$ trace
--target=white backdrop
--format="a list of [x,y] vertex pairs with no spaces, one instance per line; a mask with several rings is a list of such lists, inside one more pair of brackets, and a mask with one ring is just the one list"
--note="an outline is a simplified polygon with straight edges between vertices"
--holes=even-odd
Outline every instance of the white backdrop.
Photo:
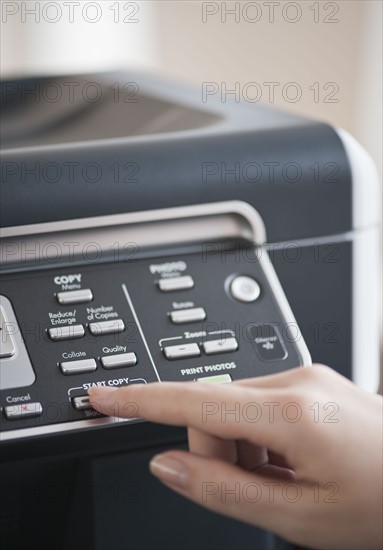
[[[154,71],[190,82],[200,88],[204,81],[225,83],[229,89],[239,85],[240,92],[251,81],[259,86],[262,101],[292,111],[308,115],[347,129],[368,149],[382,174],[382,0],[339,0],[335,2],[304,0],[293,2],[282,0],[271,2],[223,1],[209,2],[182,0],[106,1],[12,1],[1,0],[1,76],[119,69],[131,67]],[[295,88],[301,91],[301,97],[295,102],[288,100],[282,89],[290,83],[295,83]],[[274,89],[274,101],[270,99],[271,85]]]

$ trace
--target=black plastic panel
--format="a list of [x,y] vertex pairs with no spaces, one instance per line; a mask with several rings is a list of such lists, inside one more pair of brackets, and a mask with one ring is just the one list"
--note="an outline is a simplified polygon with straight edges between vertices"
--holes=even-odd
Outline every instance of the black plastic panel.
[[[74,397],[85,396],[87,388],[93,385],[117,387],[129,384],[154,382],[159,380],[190,381],[228,373],[232,380],[274,373],[301,365],[303,359],[297,346],[301,337],[296,325],[288,319],[280,305],[280,296],[276,294],[264,271],[259,258],[266,254],[265,250],[235,248],[232,252],[215,252],[203,256],[198,253],[100,265],[78,267],[74,270],[48,270],[2,277],[1,291],[12,303],[36,376],[35,382],[24,388],[6,389],[1,392],[1,404],[3,408],[26,395],[25,402],[42,403],[43,415],[36,417],[9,420],[2,418],[2,430],[11,430],[92,418],[100,416],[93,410],[78,411],[73,408],[71,401]],[[244,303],[232,298],[229,288],[230,279],[238,274],[250,276],[257,281],[261,289],[260,297],[253,303]],[[59,292],[80,286],[91,289],[94,297],[91,303],[60,306],[55,296]],[[157,283],[160,277],[166,275],[191,275],[195,284],[194,288],[169,292],[160,292]],[[169,312],[201,306],[206,312],[206,320],[177,325],[170,321]],[[61,341],[52,341],[46,331],[52,328],[80,325],[85,326],[85,337]],[[200,350],[200,357],[166,360],[163,349],[167,346],[195,344]],[[98,368],[93,372],[64,375],[59,367],[61,362],[95,359]],[[102,366],[100,358],[131,352],[136,354],[138,361],[135,366],[107,369]],[[91,335],[88,324],[120,319],[126,324],[123,332],[99,336]],[[238,343],[238,350],[208,356],[203,349],[203,342],[225,340],[234,337]],[[264,345],[273,348],[277,344],[286,353],[265,357],[259,351]],[[269,342],[265,337],[265,324],[272,326],[275,333]],[[257,335],[261,337],[260,344],[256,341]]]

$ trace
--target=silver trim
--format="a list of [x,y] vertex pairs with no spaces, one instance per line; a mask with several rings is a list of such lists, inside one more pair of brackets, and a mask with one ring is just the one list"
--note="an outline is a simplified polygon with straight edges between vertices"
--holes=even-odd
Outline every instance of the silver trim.
[[382,347],[382,321],[381,305],[382,291],[381,234],[380,230],[381,218],[381,193],[379,183],[379,175],[371,158],[359,143],[346,131],[338,128],[337,132],[343,144],[350,164],[352,177],[353,225],[357,230],[353,233],[352,278],[352,377],[354,382],[364,390],[374,393],[378,391],[382,377],[380,351]]
[[53,434],[64,433],[70,431],[80,431],[87,428],[97,428],[105,425],[112,426],[131,421],[142,422],[142,420],[136,419],[131,419],[115,417],[102,417],[86,420],[72,421],[60,424],[54,424],[30,428],[22,428],[18,430],[11,430],[4,432],[0,432],[0,442],[5,441],[9,441],[26,437],[39,436]]
[[[118,253],[122,259],[133,259],[136,253],[149,247],[183,244],[205,243],[211,241],[221,241],[227,238],[243,238],[260,245],[266,241],[265,227],[259,214],[245,202],[238,201],[223,202],[105,216],[6,228],[0,229],[0,260],[4,272],[24,268],[40,268],[45,265],[51,267],[54,259],[56,264],[71,263],[80,257],[84,263],[84,251],[90,242],[97,243],[101,254],[95,262],[110,260],[111,255]],[[35,257],[31,262],[30,250],[37,250]],[[56,258],[60,250],[59,262]]]

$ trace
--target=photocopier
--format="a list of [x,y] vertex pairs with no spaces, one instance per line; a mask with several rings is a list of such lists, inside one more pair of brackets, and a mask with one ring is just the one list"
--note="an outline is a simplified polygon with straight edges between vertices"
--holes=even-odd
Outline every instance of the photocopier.
[[167,490],[148,474],[148,459],[164,448],[187,448],[186,431],[131,418],[104,417],[90,407],[86,389],[95,386],[117,387],[163,381],[222,383],[274,373],[313,362],[327,364],[368,391],[377,391],[379,381],[379,190],[377,173],[367,153],[348,133],[325,124],[256,104],[230,101],[216,93],[206,94],[161,78],[137,73],[107,73],[2,80],[1,173],[0,375],[2,508],[0,530],[4,548],[131,550],[281,549],[293,547],[269,533],[205,511]]

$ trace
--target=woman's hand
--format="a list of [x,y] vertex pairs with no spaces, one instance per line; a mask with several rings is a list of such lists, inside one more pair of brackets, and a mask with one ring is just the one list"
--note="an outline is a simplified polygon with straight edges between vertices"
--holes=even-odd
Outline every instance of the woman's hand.
[[317,365],[309,368],[298,368],[283,373],[226,384],[184,383],[158,383],[129,386],[118,389],[95,388],[88,391],[92,406],[104,414],[134,415],[155,422],[188,427],[190,452],[168,451],[153,458],[150,467],[153,474],[174,491],[211,510],[270,530],[295,543],[319,549],[360,550],[382,549],[382,398],[363,391],[329,368]]

